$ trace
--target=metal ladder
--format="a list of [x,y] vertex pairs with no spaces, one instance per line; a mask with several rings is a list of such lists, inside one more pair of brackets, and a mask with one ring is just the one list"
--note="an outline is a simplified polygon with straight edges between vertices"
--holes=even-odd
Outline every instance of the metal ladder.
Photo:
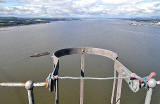
[[[54,53],[52,57],[53,59],[53,72],[48,75],[45,82],[39,82],[35,83],[30,80],[24,83],[0,83],[0,87],[25,87],[28,93],[28,98],[29,104],[34,104],[34,100],[33,89],[35,87],[48,87],[51,92],[54,91],[55,97],[55,104],[59,104],[59,94],[58,90],[59,90],[58,84],[58,80],[63,79],[79,79],[80,81],[80,104],[83,104],[84,92],[84,80],[88,79],[103,80],[113,79],[113,86],[111,100],[111,104],[120,104],[121,93],[122,85],[122,80],[126,80],[125,81],[129,86],[130,89],[134,92],[136,92],[140,90],[140,88],[146,88],[147,90],[147,92],[145,102],[144,104],[150,104],[151,100],[152,92],[152,88],[156,87],[157,84],[160,84],[160,81],[157,81],[151,77],[153,77],[156,75],[153,71],[149,76],[142,78],[134,73],[133,73],[128,69],[121,63],[116,59],[118,59],[118,55],[112,51],[98,48],[85,47],[83,48],[68,48],[59,50]],[[103,56],[113,60],[114,64],[114,72],[113,77],[103,78],[97,78],[89,77],[85,77],[85,55],[88,55],[86,54],[90,54]],[[58,76],[59,68],[59,58],[63,56],[69,55],[73,55],[71,54],[81,54],[81,76],[79,77],[60,77]],[[116,82],[117,84],[116,97],[116,101],[114,101],[115,92],[116,86]],[[115,75],[119,74],[118,75],[118,76]]]

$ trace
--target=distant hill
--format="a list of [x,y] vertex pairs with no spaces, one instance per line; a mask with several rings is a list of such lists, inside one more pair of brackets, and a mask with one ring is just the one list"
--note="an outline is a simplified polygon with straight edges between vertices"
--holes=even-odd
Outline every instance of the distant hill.
[[68,21],[77,20],[81,20],[77,18],[26,18],[12,17],[0,17],[0,27],[11,26],[26,25],[34,24],[43,23],[49,23],[53,21]]

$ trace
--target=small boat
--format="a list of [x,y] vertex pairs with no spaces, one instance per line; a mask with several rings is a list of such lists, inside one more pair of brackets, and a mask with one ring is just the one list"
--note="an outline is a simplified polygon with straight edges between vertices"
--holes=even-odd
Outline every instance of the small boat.
[[50,52],[44,52],[42,53],[34,53],[36,54],[29,56],[32,57],[38,57],[45,56],[50,54]]

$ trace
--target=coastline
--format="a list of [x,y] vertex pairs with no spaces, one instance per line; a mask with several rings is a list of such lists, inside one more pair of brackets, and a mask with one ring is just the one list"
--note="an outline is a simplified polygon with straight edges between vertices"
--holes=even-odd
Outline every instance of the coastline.
[[[57,21],[51,21],[44,23],[40,22],[42,23],[38,23],[28,24],[27,25],[23,24],[11,26],[2,26],[0,27],[0,31],[8,31],[17,27],[26,26],[28,26],[32,25],[30,26],[35,25],[44,24],[48,24],[54,22],[59,22],[59,20]],[[73,21],[75,20],[70,20]],[[77,21],[77,20],[76,19],[76,21]],[[10,28],[11,28],[11,29],[10,30]]]
[[40,23],[32,24],[24,25],[20,25],[8,26],[4,26],[0,27],[0,31],[8,31],[18,27],[25,26],[29,26],[42,24],[48,24],[53,22],[48,22],[50,23]]

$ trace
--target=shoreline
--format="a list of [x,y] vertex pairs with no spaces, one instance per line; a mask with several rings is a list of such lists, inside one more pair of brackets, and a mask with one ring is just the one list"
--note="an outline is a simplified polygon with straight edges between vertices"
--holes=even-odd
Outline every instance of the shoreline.
[[130,23],[128,23],[132,26],[146,26],[144,25],[153,26],[160,26],[160,24],[159,23],[147,22],[139,22],[135,21]]
[[[4,26],[0,27],[0,31],[8,31],[17,27],[25,26],[29,26],[32,25],[30,26],[34,25],[45,24],[47,24],[55,22],[60,22],[58,21],[49,21],[51,22],[41,23],[30,24],[24,25],[25,24],[20,25],[8,26]],[[73,21],[73,20],[72,19],[72,21]],[[12,29],[9,29],[10,28]]]
[[17,27],[28,26],[36,25],[43,24],[48,24],[53,22],[48,22],[50,23],[38,23],[34,24],[22,25],[18,25],[10,26],[6,26],[0,27],[0,31],[8,31],[13,29]]

